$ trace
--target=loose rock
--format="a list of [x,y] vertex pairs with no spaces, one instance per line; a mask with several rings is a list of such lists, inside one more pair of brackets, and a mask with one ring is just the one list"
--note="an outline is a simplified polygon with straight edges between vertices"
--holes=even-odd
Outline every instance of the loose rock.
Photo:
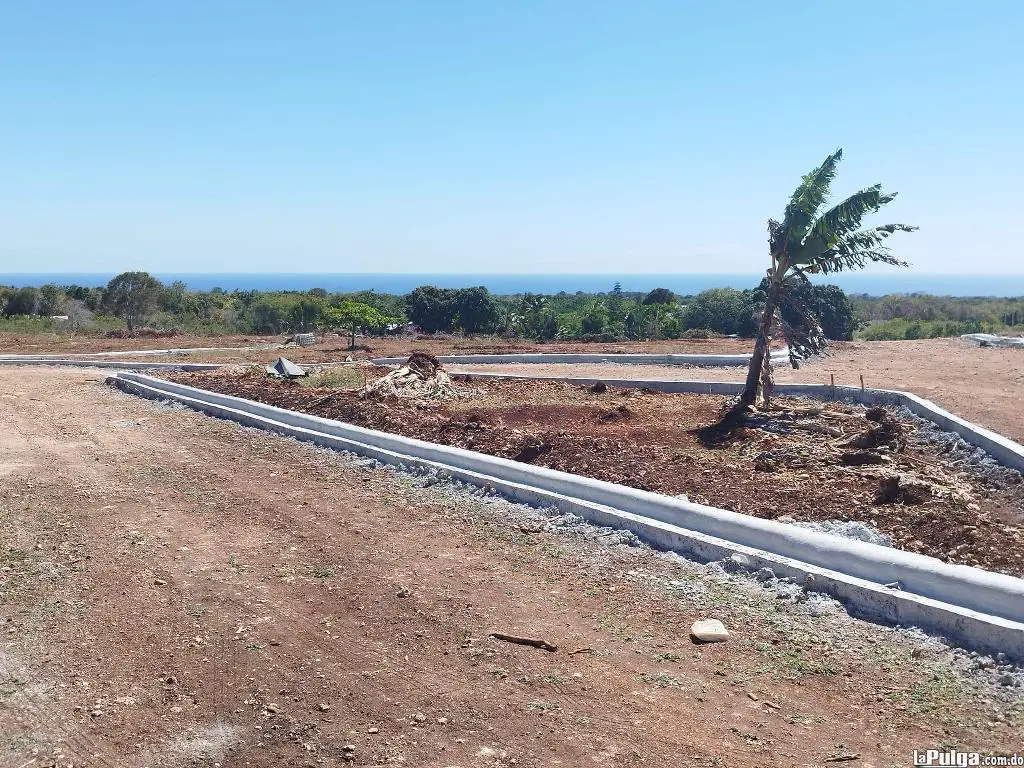
[[729,639],[730,634],[721,621],[714,619],[707,619],[694,622],[691,628],[691,634],[693,638],[701,642],[723,642]]

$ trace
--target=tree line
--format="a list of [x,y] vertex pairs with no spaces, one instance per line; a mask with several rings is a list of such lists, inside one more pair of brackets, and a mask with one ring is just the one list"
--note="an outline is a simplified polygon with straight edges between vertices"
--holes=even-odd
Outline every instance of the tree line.
[[[753,289],[714,288],[683,297],[661,287],[648,292],[625,291],[618,283],[605,293],[565,293],[498,296],[481,287],[450,289],[424,285],[403,296],[366,291],[329,293],[317,287],[307,291],[268,292],[237,290],[190,291],[182,282],[164,284],[145,272],[126,272],[102,286],[48,285],[22,288],[0,287],[0,307],[6,319],[34,319],[39,329],[65,328],[81,332],[108,331],[123,326],[130,334],[145,326],[159,330],[198,334],[236,333],[266,335],[329,330],[343,331],[354,345],[356,334],[395,331],[407,322],[423,333],[491,334],[540,340],[578,340],[601,341],[698,338],[726,335],[753,337],[765,300],[766,282]],[[811,306],[827,338],[920,338],[1024,325],[1024,299],[949,298],[923,295],[870,297],[865,295],[848,295],[836,286],[805,283],[793,288],[799,300],[786,306]]]

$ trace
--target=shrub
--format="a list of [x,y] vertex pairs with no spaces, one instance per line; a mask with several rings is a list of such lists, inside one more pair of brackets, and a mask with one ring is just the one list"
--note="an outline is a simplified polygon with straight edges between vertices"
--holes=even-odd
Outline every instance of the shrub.
[[678,338],[689,340],[698,339],[709,339],[717,337],[719,334],[705,328],[692,328],[682,332]]

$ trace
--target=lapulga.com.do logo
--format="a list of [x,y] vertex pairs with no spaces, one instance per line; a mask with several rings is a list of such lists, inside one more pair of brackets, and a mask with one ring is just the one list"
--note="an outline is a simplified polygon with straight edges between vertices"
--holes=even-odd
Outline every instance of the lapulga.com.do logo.
[[987,756],[977,752],[963,752],[952,750],[946,751],[932,750],[914,751],[914,766],[945,767],[965,768],[969,766],[1024,766],[1024,755],[1020,754],[1000,756]]

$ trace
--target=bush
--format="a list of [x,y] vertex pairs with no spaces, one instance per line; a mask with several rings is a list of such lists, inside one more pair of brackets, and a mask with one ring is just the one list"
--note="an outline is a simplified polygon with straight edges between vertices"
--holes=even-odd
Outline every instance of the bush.
[[910,340],[928,338],[956,337],[962,334],[999,331],[995,324],[976,320],[956,321],[944,321],[908,320],[903,317],[890,320],[873,322],[856,334],[857,338],[870,341],[891,340]]
[[725,335],[736,333],[739,327],[741,317],[747,305],[747,299],[743,292],[728,288],[718,288],[701,291],[687,307],[684,317],[684,325],[690,329],[709,329]]
[[693,340],[694,339],[711,339],[716,337],[719,335],[708,329],[704,328],[691,328],[681,333],[679,337],[681,339]]
[[907,326],[904,332],[904,339],[911,340],[921,339],[923,334],[922,324],[919,322],[910,322]]
[[57,323],[48,317],[33,316],[25,315],[14,315],[12,316],[0,318],[0,332],[23,333],[43,333],[56,331]]

